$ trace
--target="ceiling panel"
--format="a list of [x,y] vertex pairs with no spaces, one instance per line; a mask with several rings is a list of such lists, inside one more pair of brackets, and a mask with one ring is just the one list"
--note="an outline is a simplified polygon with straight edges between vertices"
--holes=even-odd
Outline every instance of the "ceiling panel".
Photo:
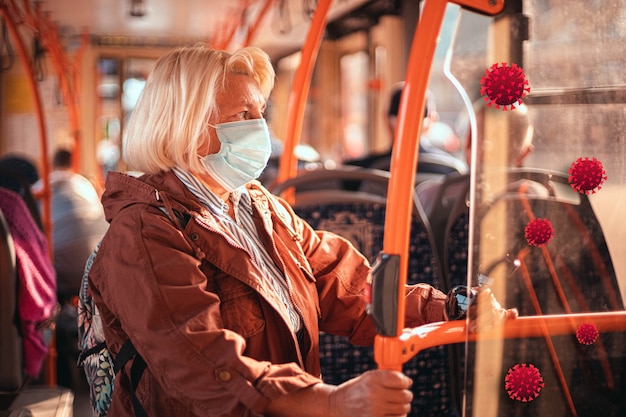
[[[49,0],[41,3],[42,10],[49,12],[52,20],[58,25],[65,36],[77,36],[85,27],[94,37],[106,37],[111,36],[145,38],[197,38],[203,40],[209,40],[224,34],[235,17],[241,22],[253,22],[257,20],[265,0],[243,0],[237,1],[227,0]],[[311,0],[274,0],[270,10],[262,20],[263,25],[251,43],[262,47],[275,57],[288,51],[297,50],[304,40],[309,26],[310,14],[306,14],[305,7],[316,3]],[[329,16],[331,20],[367,2],[366,0],[338,0],[333,2]],[[140,1],[145,11],[144,15],[140,17],[131,16],[132,2]],[[237,32],[230,48],[241,46],[245,39],[246,29]],[[244,4],[248,4],[247,13],[243,15]]]

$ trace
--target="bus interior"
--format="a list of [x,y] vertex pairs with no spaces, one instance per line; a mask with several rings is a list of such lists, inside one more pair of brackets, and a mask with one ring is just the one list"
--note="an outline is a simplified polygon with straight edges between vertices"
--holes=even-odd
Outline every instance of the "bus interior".
[[[95,0],[86,2],[2,0],[0,156],[21,155],[35,162],[42,178],[47,178],[54,149],[66,146],[75,150],[74,168],[103,190],[108,170],[127,171],[121,152],[126,123],[155,59],[174,46],[204,42],[218,49],[233,50],[246,45],[259,46],[270,55],[278,76],[265,114],[278,148],[261,180],[267,188],[291,202],[296,212],[317,228],[331,230],[351,240],[373,263],[371,312],[380,332],[373,347],[355,347],[339,336],[319,335],[324,381],[337,384],[374,367],[402,370],[414,380],[411,416],[476,417],[532,416],[569,417],[622,416],[626,409],[626,314],[623,307],[626,294],[626,193],[626,4],[621,0],[245,0],[229,2],[186,0]],[[88,415],[84,393],[56,385],[53,338],[47,365],[33,400],[19,371],[19,351],[2,349],[3,363],[18,363],[7,388],[3,381],[0,416],[29,409],[32,415]],[[426,282],[449,294],[456,293],[448,321],[407,330],[403,324],[404,303],[398,294],[404,283]],[[504,307],[519,309],[519,318],[483,332],[470,333],[471,322],[481,320],[463,313],[474,294],[487,286]],[[430,161],[421,146],[424,141],[463,167],[450,174],[420,171]],[[347,161],[389,151],[390,165],[386,168],[352,166]],[[389,98],[399,85],[402,89],[395,131],[390,132],[387,117]],[[16,274],[2,267],[3,298],[13,283],[4,276]],[[49,222],[49,202],[39,202],[45,225]],[[2,300],[2,310],[16,307]],[[3,328],[0,345],[9,339]]]

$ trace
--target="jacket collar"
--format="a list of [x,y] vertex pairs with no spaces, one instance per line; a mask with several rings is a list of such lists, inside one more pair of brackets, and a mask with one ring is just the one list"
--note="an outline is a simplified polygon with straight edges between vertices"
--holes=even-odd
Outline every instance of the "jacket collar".
[[104,208],[106,220],[110,222],[120,211],[129,206],[135,204],[151,205],[160,208],[166,208],[165,199],[169,200],[185,207],[185,211],[202,211],[202,206],[195,196],[188,190],[172,172],[167,171],[156,174],[134,176],[117,172],[109,172],[105,185],[105,190],[101,200]]
[[[123,209],[133,204],[144,204],[167,209],[167,202],[180,208],[187,212],[193,211],[201,213],[206,210],[200,201],[180,180],[172,171],[163,171],[156,174],[147,174],[136,176],[118,172],[109,172],[106,182],[102,200],[107,221],[109,222]],[[272,221],[269,203],[269,197],[256,180],[246,186],[249,192],[252,204],[261,216],[266,230],[271,230]]]

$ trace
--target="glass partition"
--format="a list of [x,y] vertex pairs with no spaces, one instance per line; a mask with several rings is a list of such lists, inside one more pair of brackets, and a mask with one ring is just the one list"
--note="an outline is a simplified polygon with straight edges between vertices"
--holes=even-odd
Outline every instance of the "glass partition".
[[[450,377],[462,380],[464,416],[620,416],[626,411],[626,333],[623,325],[606,332],[580,317],[623,311],[626,292],[626,224],[622,216],[626,209],[625,183],[626,179],[626,82],[623,47],[626,41],[626,10],[621,1],[524,0],[523,13],[492,19],[461,11],[446,67],[450,77],[463,91],[467,106],[467,128],[471,154],[471,176],[450,185],[450,208],[444,257],[449,285],[488,286],[501,304],[508,308],[518,308],[521,317],[536,317],[540,330],[531,335],[481,337],[458,348],[458,362]],[[519,96],[505,105],[493,90],[506,82],[512,82],[507,94]],[[565,331],[556,333],[540,317],[560,315]]]

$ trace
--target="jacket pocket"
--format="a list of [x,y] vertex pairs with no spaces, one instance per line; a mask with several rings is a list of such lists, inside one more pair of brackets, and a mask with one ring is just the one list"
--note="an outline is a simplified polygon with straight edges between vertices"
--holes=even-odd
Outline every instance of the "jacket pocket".
[[220,295],[221,302],[220,309],[222,316],[224,327],[229,329],[245,337],[250,337],[262,331],[265,327],[265,322],[260,303],[262,302],[259,295],[251,288],[239,282],[231,282],[224,288],[224,283],[220,283],[221,290]]

